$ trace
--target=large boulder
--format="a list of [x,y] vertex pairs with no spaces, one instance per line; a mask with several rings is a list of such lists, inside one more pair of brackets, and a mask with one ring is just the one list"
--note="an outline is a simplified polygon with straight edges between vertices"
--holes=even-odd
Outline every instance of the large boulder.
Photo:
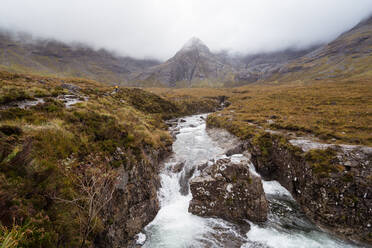
[[229,158],[217,160],[213,165],[211,165],[202,169],[200,176],[190,179],[190,187],[193,197],[189,206],[189,212],[201,216],[222,218],[226,220],[238,223],[245,223],[244,219],[256,222],[262,222],[267,220],[268,209],[268,205],[260,178],[250,173],[248,165],[244,163],[235,164]]

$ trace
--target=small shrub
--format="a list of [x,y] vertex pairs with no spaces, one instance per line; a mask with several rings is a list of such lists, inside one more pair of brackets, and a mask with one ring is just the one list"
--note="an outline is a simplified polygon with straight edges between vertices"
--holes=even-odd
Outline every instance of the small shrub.
[[72,153],[77,151],[77,142],[74,137],[74,135],[66,131],[55,129],[42,129],[34,138],[34,153],[37,159],[48,161],[49,163],[53,163],[61,159],[68,157]]
[[313,171],[317,174],[323,176],[327,176],[332,172],[337,172],[338,170],[336,166],[335,167],[336,157],[337,154],[335,150],[331,148],[328,148],[324,150],[318,149],[310,150],[310,151],[306,153],[305,157],[306,161],[310,162],[312,165]]
[[0,132],[1,132],[8,136],[14,135],[18,136],[18,135],[22,134],[22,129],[16,126],[5,125],[1,125],[3,126],[0,126]]
[[264,133],[261,135],[256,136],[253,140],[253,143],[259,147],[261,151],[262,156],[264,160],[267,160],[272,152],[273,140],[273,138],[271,134],[269,133]]
[[50,113],[52,113],[61,112],[64,108],[64,104],[59,101],[58,101],[51,98],[47,98],[49,99],[45,99],[45,101],[43,104],[39,104],[34,107],[33,109],[39,111]]
[[20,247],[20,244],[26,240],[27,236],[30,232],[33,232],[28,228],[28,224],[22,227],[14,224],[10,230],[7,227],[0,225],[0,248],[15,248]]
[[4,93],[3,91],[2,94],[0,97],[0,104],[7,104],[14,101],[20,101],[24,100],[33,99],[31,96],[26,93],[23,89],[17,88],[9,88],[11,89],[6,89]]
[[26,117],[30,117],[32,115],[32,111],[24,109],[18,108],[8,108],[10,109],[0,110],[0,119],[3,120],[11,120],[18,119]]

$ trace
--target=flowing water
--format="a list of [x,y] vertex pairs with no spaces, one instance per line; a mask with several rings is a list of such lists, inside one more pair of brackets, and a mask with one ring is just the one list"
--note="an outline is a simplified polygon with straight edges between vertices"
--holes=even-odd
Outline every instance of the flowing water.
[[[188,210],[189,203],[192,198],[191,193],[185,194],[180,193],[181,187],[180,182],[186,171],[204,162],[225,157],[224,153],[239,142],[234,137],[222,130],[206,130],[205,121],[206,115],[196,115],[185,118],[183,122],[178,122],[176,129],[178,133],[173,145],[174,155],[165,163],[161,178],[161,187],[158,193],[161,207],[156,217],[138,236],[137,242],[147,248],[163,247],[167,248],[190,247],[235,247],[254,248],[283,247],[328,247],[332,248],[343,247],[356,247],[351,244],[347,244],[325,233],[308,221],[288,191],[275,181],[263,181],[264,190],[269,201],[270,209],[268,221],[262,224],[250,223],[251,227],[249,231],[244,227],[216,218],[204,218],[190,214]],[[252,173],[256,173],[248,158],[241,154],[231,156],[234,161],[247,163]],[[185,162],[184,169],[180,172],[172,172],[171,168],[181,162]]]

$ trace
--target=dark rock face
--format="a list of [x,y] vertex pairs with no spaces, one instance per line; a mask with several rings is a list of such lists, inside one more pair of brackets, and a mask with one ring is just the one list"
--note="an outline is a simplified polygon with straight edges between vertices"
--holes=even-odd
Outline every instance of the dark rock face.
[[185,164],[185,161],[181,162],[180,162],[175,165],[171,168],[171,170],[173,173],[177,173],[181,172],[184,168]]
[[189,212],[201,216],[217,217],[243,224],[245,219],[257,222],[261,222],[267,220],[268,205],[262,185],[261,179],[253,175],[249,172],[249,167],[245,164],[233,164],[230,159],[222,159],[217,161],[212,165],[202,170],[201,175],[190,180],[190,188],[193,198],[189,206]]
[[150,68],[140,73],[134,73],[132,79],[137,81],[150,80],[156,80],[168,86],[176,86],[176,82],[186,82],[188,83],[202,81],[208,79],[218,79],[223,81],[230,79],[235,71],[229,64],[225,64],[219,57],[212,53],[206,45],[200,40],[196,38],[192,38],[189,42],[187,42],[181,50],[176,53],[174,57],[171,58],[162,64]]
[[180,178],[179,180],[180,188],[180,193],[183,195],[188,195],[189,191],[189,180],[193,175],[195,170],[194,166],[193,168],[184,168]]
[[113,199],[104,211],[103,215],[105,230],[95,241],[95,247],[127,247],[128,243],[132,243],[134,236],[138,233],[149,223],[154,219],[159,209],[159,204],[157,196],[157,191],[160,186],[159,172],[160,168],[159,163],[170,153],[171,149],[169,146],[168,150],[163,150],[159,151],[153,150],[145,150],[146,155],[146,159],[134,164],[127,161],[123,161],[123,167],[119,169],[120,173]]
[[372,223],[371,219],[372,213],[372,169],[371,165],[372,157],[372,148],[348,148],[334,146],[328,150],[323,150],[324,153],[333,151],[334,155],[329,166],[333,169],[325,173],[319,173],[320,167],[309,160],[305,154],[299,147],[291,146],[283,146],[279,136],[266,134],[266,138],[270,145],[264,148],[257,144],[250,143],[249,149],[252,154],[252,161],[259,173],[267,180],[275,180],[279,181],[281,185],[291,192],[293,196],[302,207],[307,216],[317,224],[345,238],[357,241],[372,243]]
[[226,156],[231,156],[235,154],[239,154],[243,153],[246,149],[246,144],[243,143],[238,145],[237,146],[230,149],[226,152]]

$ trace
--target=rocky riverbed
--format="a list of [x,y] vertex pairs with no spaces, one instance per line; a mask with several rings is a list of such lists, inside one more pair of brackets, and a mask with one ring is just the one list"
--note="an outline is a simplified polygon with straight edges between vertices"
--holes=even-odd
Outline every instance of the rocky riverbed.
[[[137,235],[137,246],[148,247],[291,247],[354,247],[354,245],[345,242],[323,231],[308,219],[289,191],[284,188],[276,181],[268,181],[262,180],[250,160],[250,155],[243,150],[244,146],[235,138],[223,130],[217,129],[206,129],[205,122],[205,115],[197,115],[173,121],[170,125],[176,139],[173,145],[174,154],[166,161],[160,174],[161,184],[158,194],[160,209],[154,220]],[[228,193],[234,193],[234,199],[227,201],[224,197]],[[229,213],[229,207],[225,207],[227,203],[232,203],[233,213]],[[210,206],[213,201],[216,205]]]

